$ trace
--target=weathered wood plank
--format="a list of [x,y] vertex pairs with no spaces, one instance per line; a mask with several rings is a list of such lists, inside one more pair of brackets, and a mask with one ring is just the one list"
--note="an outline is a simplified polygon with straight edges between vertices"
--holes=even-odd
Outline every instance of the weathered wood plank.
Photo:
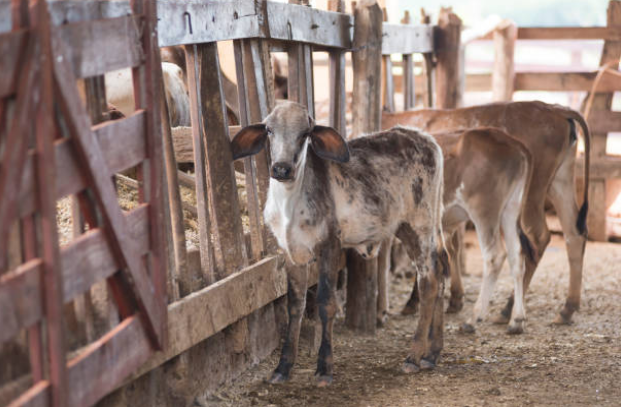
[[[534,91],[590,91],[597,72],[518,72],[515,78],[515,90]],[[621,90],[621,81],[616,77],[605,73],[598,87],[598,93],[608,93]]]
[[[127,232],[113,186],[109,178],[110,170],[105,160],[101,149],[90,127],[90,121],[80,100],[77,90],[74,85],[76,80],[67,61],[60,58],[55,58],[55,76],[60,94],[60,106],[75,144],[77,154],[82,166],[87,169],[87,176],[94,187],[93,192],[106,223],[106,229],[110,244],[123,264],[121,268],[127,268],[127,274],[146,323],[147,328],[156,347],[160,347],[160,339],[158,335],[162,311],[153,296],[154,288],[145,270],[142,266],[142,262]],[[61,39],[54,35],[53,40],[56,44],[55,48],[63,55],[64,51]]]
[[[103,123],[92,128],[110,171],[109,176],[135,166],[146,158],[146,145],[144,137],[144,121],[145,115],[144,111],[138,111],[125,119]],[[57,168],[56,199],[73,194],[87,187],[87,180],[79,169],[73,149],[73,142],[69,140],[60,140],[55,143]],[[21,217],[33,213],[36,207],[34,189],[34,152],[30,152],[26,160],[21,177],[21,185],[19,199],[20,205],[19,209]]]
[[198,92],[201,100],[200,111],[191,113],[200,114],[201,127],[207,165],[206,172],[212,211],[211,215],[216,233],[216,242],[219,246],[219,252],[222,257],[222,269],[218,270],[217,277],[221,278],[248,264],[243,235],[243,228],[240,215],[237,189],[232,160],[225,103],[223,96],[219,66],[217,43],[198,44]]
[[211,224],[209,208],[209,197],[207,181],[204,139],[202,135],[204,131],[201,116],[202,109],[200,96],[199,57],[197,44],[185,46],[186,65],[188,69],[188,86],[190,98],[191,116],[191,131],[193,143],[193,150],[195,167],[196,189],[199,229],[201,269],[207,284],[215,282],[215,265],[214,250],[211,240]]
[[158,354],[133,377],[137,377],[220,331],[226,327],[273,301],[286,293],[287,287],[285,270],[279,266],[281,262],[278,257],[269,257],[249,267],[239,271],[197,292],[191,294],[179,301],[169,306],[169,346],[164,353]]
[[60,36],[67,45],[69,51],[68,58],[77,78],[89,77],[103,74],[109,71],[125,68],[138,66],[142,60],[142,52],[139,39],[140,19],[134,16],[125,16],[111,19],[80,22],[61,26],[59,30]]
[[436,44],[438,48],[436,54],[437,58],[436,75],[436,103],[438,108],[454,108],[458,107],[460,100],[460,92],[459,79],[460,75],[459,60],[459,54],[460,40],[462,23],[459,17],[450,9],[442,8],[439,17],[438,28],[436,31]]
[[521,40],[593,40],[600,39],[621,41],[621,29],[614,27],[519,27],[517,38]]
[[399,54],[425,53],[434,51],[434,43],[433,26],[425,25],[410,25],[383,23],[382,51],[382,55]]
[[307,6],[274,2],[267,2],[267,24],[269,28],[269,38],[293,41],[345,49],[351,48],[353,20],[351,15],[316,9]]
[[[111,331],[98,340],[82,350],[82,354],[68,363],[68,379],[72,385],[68,406],[88,406],[93,405],[103,397],[123,379],[145,362],[151,353],[148,340],[137,315],[127,318]],[[41,381],[12,403],[9,407],[47,407],[51,384],[46,381]]]
[[[590,176],[594,179],[608,179],[621,178],[621,157],[607,156],[605,157],[600,157],[596,159],[592,159],[590,163]],[[577,157],[575,172],[579,178],[584,172],[584,157]]]
[[515,75],[514,52],[517,33],[517,27],[514,22],[506,19],[494,32],[494,61],[492,79],[492,97],[493,101],[511,101],[514,90]]
[[589,126],[592,133],[602,133],[617,132],[621,131],[621,112],[607,111],[594,111],[589,114],[588,121]]
[[[97,228],[89,231],[73,241],[62,249],[60,254],[63,267],[62,273],[63,285],[63,302],[68,303],[77,296],[85,292],[95,283],[109,277],[118,270],[118,265],[109,248],[102,230]],[[20,330],[33,324],[43,318],[40,294],[41,288],[40,284],[41,262],[38,258],[25,263],[13,271],[4,275],[0,279],[0,322],[3,328],[0,332],[0,343],[5,341],[16,335]],[[149,229],[147,205],[142,205],[124,216],[131,237],[137,244],[138,251],[141,255],[147,253],[149,249],[148,233]],[[83,270],[90,270],[86,274]]]
[[22,29],[8,33],[0,34],[0,55],[3,55],[0,59],[0,72],[3,72],[0,76],[0,99],[14,93],[18,83],[17,75],[22,71],[18,68],[18,64],[26,48],[26,44],[28,37],[27,30]]

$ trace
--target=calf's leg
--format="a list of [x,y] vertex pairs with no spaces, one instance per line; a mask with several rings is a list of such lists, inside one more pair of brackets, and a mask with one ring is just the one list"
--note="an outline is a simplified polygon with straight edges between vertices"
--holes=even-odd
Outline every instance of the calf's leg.
[[308,265],[299,266],[291,265],[287,265],[287,272],[288,287],[287,296],[287,305],[289,320],[288,327],[282,349],[279,363],[272,375],[269,381],[272,383],[278,383],[286,381],[290,378],[290,371],[297,357],[301,323],[303,315],[305,309],[308,271]]
[[[405,246],[411,259],[417,264],[417,276],[420,299],[420,314],[417,328],[414,337],[412,349],[404,362],[403,369],[406,373],[418,372],[419,370],[434,367],[433,361],[420,362],[425,355],[430,355],[431,351],[429,344],[430,331],[438,296],[440,282],[435,271],[437,260],[437,256],[432,255],[436,250],[433,230],[421,230],[419,235],[409,223],[402,223],[397,231],[397,236]],[[424,240],[419,236],[425,236]]]
[[464,291],[461,277],[463,270],[463,234],[462,227],[459,227],[449,235],[447,235],[447,250],[449,254],[450,268],[450,296],[449,305],[446,311],[448,313],[458,313],[463,307],[463,301]]
[[338,277],[338,266],[341,247],[338,238],[331,238],[321,244],[318,257],[319,265],[319,280],[317,294],[317,305],[322,327],[322,334],[321,343],[318,354],[317,367],[315,375],[318,387],[323,387],[332,383],[333,377],[333,366],[332,337],[334,318],[337,312],[336,291],[336,284]]
[[569,324],[573,314],[580,306],[584,254],[586,245],[586,230],[579,230],[577,223],[583,220],[578,220],[579,212],[575,197],[575,187],[573,175],[574,161],[573,157],[564,161],[556,174],[549,191],[549,196],[557,212],[562,228],[565,239],[570,271],[569,288],[568,296],[564,306],[553,322],[557,324]]

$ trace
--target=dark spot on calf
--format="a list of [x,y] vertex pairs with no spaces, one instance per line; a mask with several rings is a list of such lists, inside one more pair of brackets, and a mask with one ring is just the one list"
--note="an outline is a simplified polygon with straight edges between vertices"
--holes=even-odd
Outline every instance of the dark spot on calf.
[[420,239],[418,235],[415,230],[411,227],[409,223],[403,222],[399,227],[396,233],[396,235],[402,242],[404,244],[409,256],[413,260],[418,260],[422,253]]
[[418,205],[421,203],[423,195],[423,189],[422,185],[423,183],[422,178],[418,177],[417,177],[412,184],[411,189],[412,187],[412,192],[415,204]]

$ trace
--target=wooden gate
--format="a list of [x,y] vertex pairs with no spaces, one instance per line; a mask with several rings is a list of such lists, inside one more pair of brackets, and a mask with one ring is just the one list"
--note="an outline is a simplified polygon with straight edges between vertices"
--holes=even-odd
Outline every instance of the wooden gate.
[[[82,22],[52,27],[46,1],[38,0],[29,12],[27,0],[13,0],[13,30],[0,36],[0,148],[2,152],[0,176],[0,343],[8,341],[25,329],[27,333],[31,373],[31,387],[10,405],[15,406],[84,406],[93,404],[116,386],[166,342],[165,249],[162,238],[162,169],[159,106],[159,61],[155,23],[155,2],[145,0],[135,0],[131,3],[132,15],[117,18]],[[107,280],[118,310],[120,321],[113,329],[95,341],[68,355],[63,307],[100,280]],[[96,77],[110,70],[132,67],[136,110],[130,117],[93,126],[77,87],[77,78]],[[59,246],[56,217],[56,200],[69,195],[75,195],[88,230],[64,246]],[[114,173],[136,167],[139,181],[139,205],[131,211],[123,211],[119,205],[113,179]],[[90,103],[88,110],[101,108]]]

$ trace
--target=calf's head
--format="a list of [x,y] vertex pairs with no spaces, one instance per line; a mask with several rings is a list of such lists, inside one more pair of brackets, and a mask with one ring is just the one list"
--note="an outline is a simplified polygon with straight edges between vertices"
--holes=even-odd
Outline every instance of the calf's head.
[[295,180],[305,159],[309,142],[315,154],[322,158],[339,162],[347,162],[349,158],[349,152],[346,141],[333,129],[325,126],[315,125],[313,120],[309,115],[305,107],[296,103],[287,101],[278,104],[262,123],[254,124],[243,128],[233,139],[231,145],[234,160],[255,154],[263,149],[267,140],[269,139],[271,162],[270,175],[273,179],[283,182],[291,182]]

